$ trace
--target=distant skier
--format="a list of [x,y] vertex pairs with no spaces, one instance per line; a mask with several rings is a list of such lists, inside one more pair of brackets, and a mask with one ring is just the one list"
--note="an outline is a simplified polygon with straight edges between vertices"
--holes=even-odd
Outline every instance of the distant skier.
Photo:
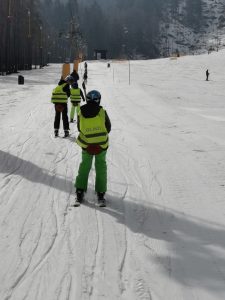
[[70,115],[70,122],[72,123],[74,122],[74,118],[76,107],[77,109],[77,113],[80,106],[81,98],[85,101],[85,99],[84,95],[82,91],[78,86],[77,82],[73,82],[75,83],[72,83],[70,91],[70,98],[72,106],[71,108]]
[[100,106],[101,94],[95,90],[91,90],[86,97],[87,104],[80,107],[80,111],[78,113],[78,120],[77,124],[79,135],[76,142],[82,149],[82,159],[74,185],[76,189],[76,201],[74,206],[79,206],[82,201],[88,185],[88,178],[92,163],[94,157],[95,159],[95,169],[96,173],[95,186],[95,191],[97,192],[98,202],[99,206],[105,206],[105,200],[104,196],[107,189],[107,174],[106,155],[108,147],[108,134],[111,130],[111,123],[106,111]]
[[206,81],[208,81],[209,75],[210,74],[208,68],[206,71]]
[[52,92],[51,102],[55,105],[55,110],[54,129],[55,137],[57,137],[59,132],[61,115],[62,115],[63,124],[64,132],[64,137],[68,137],[69,135],[69,129],[68,112],[67,103],[70,96],[70,89],[68,81],[61,78],[57,86]]
[[84,63],[85,70],[87,70],[87,62]]

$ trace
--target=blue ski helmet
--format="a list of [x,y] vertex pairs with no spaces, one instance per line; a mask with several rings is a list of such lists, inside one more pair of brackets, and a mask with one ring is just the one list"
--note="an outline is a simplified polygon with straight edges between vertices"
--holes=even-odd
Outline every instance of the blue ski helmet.
[[98,103],[96,104],[100,104],[101,96],[100,92],[96,90],[93,90],[89,92],[88,93],[86,96],[87,102],[90,102],[88,101],[93,102],[91,101]]
[[70,84],[71,84],[75,81],[74,80],[73,76],[69,75],[67,77],[66,75],[65,81]]

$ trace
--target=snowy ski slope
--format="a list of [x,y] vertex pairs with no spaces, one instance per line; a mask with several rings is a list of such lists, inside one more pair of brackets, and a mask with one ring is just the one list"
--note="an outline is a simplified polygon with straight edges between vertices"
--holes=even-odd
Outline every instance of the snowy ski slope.
[[[25,86],[17,85],[17,74],[0,78],[0,253],[0,300],[7,300],[147,300],[184,300],[189,299],[222,300],[225,294],[225,92],[224,51],[207,55],[182,57],[177,60],[163,59],[148,61],[130,61],[130,86],[129,81],[129,63],[125,61],[111,62],[111,68],[107,68],[107,62],[88,62],[88,90],[97,88],[102,94],[102,103],[111,119],[110,147],[107,154],[108,178],[107,208],[98,208],[95,203],[94,182],[94,170],[91,171],[86,202],[79,208],[70,208],[74,198],[73,184],[80,161],[81,151],[74,141],[78,133],[75,124],[71,124],[71,137],[66,139],[53,137],[54,108],[50,101],[51,91],[58,82],[61,65],[52,65],[43,69],[24,72]],[[210,73],[209,82],[205,82],[205,72],[208,67]],[[80,65],[80,76],[84,68]]]

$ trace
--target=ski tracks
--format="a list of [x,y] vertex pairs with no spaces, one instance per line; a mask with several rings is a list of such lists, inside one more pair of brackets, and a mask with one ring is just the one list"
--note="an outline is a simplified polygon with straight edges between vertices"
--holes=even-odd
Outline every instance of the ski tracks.
[[[8,299],[17,300],[28,298],[29,299],[44,299],[50,297],[55,293],[54,299],[69,299],[69,293],[68,289],[71,283],[71,275],[69,272],[69,256],[65,255],[68,251],[67,244],[68,235],[65,229],[65,220],[66,216],[64,214],[69,196],[65,197],[65,192],[71,192],[71,183],[73,175],[73,169],[67,163],[71,157],[75,158],[76,154],[68,144],[71,141],[64,141],[63,151],[59,150],[56,158],[45,162],[45,169],[39,168],[43,164],[45,151],[52,148],[51,143],[47,135],[44,145],[39,142],[39,137],[33,138],[29,135],[23,142],[15,141],[10,147],[10,152],[15,154],[15,149],[20,149],[16,156],[5,152],[0,156],[4,163],[1,167],[1,171],[6,174],[3,183],[1,207],[5,211],[0,215],[4,216],[2,224],[1,242],[2,240],[0,253],[7,253],[5,261],[1,263],[1,269],[7,272],[2,280],[1,299],[8,300]],[[62,179],[57,172],[57,167],[61,170],[65,170],[65,179]],[[51,288],[45,285],[48,281],[51,282],[54,277],[55,284],[50,284]],[[60,262],[55,260],[60,257],[62,258]],[[21,201],[21,193],[23,193],[23,201]],[[63,169],[60,164],[65,164]],[[21,136],[20,141],[25,139]],[[58,269],[57,276],[54,274]],[[19,197],[20,202],[16,201]],[[43,278],[47,279],[45,283]]]
[[[142,241],[146,238],[144,230],[145,223],[148,221],[150,211],[147,202],[144,203],[143,201],[149,200],[143,192],[146,188],[146,181],[148,178],[142,178],[142,172],[139,172],[142,160],[138,162],[136,158],[132,156],[132,150],[129,148],[129,156],[126,156],[127,152],[122,145],[113,150],[109,162],[112,166],[112,173],[117,172],[118,182],[120,182],[123,187],[123,193],[120,190],[120,194],[123,194],[122,198],[115,198],[111,200],[121,204],[118,210],[122,215],[119,220],[123,226],[123,235],[120,242],[123,243],[123,255],[121,256],[119,272],[120,272],[120,289],[121,295],[119,299],[127,299],[130,297],[143,300],[151,299],[151,285],[148,276],[148,264],[146,264],[146,268],[142,268],[143,263],[141,262],[144,257],[140,258],[137,250]],[[125,137],[121,137],[124,139],[124,145],[128,144]],[[117,157],[117,163],[115,163],[114,156]],[[118,190],[118,186],[112,190]],[[143,157],[143,163],[146,164]],[[115,178],[115,174],[111,175]],[[150,193],[148,197],[152,196]]]

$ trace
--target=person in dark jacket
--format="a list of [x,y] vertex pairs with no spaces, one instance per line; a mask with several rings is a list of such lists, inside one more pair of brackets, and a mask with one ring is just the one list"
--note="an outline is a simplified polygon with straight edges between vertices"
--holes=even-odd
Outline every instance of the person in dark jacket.
[[77,82],[79,80],[79,76],[76,70],[73,70],[73,71],[70,75],[73,79],[74,82]]
[[209,75],[209,70],[207,68],[206,73],[206,81],[208,81]]
[[78,145],[82,148],[82,159],[74,185],[76,189],[76,199],[75,206],[78,206],[83,201],[84,193],[87,190],[89,173],[92,165],[93,158],[95,158],[95,169],[96,173],[95,186],[95,190],[97,194],[99,206],[105,206],[105,193],[107,189],[107,172],[106,155],[108,147],[108,134],[111,130],[111,123],[107,113],[100,104],[101,94],[95,90],[91,90],[86,97],[87,104],[81,106],[78,115],[77,127],[79,132],[79,135],[76,141]]
[[70,87],[68,82],[62,78],[61,78],[57,86],[52,92],[51,102],[55,104],[55,110],[54,129],[55,137],[57,137],[59,132],[61,115],[62,116],[64,132],[64,137],[68,137],[69,135],[69,128],[68,113],[68,109],[67,105],[68,99],[70,96]]

